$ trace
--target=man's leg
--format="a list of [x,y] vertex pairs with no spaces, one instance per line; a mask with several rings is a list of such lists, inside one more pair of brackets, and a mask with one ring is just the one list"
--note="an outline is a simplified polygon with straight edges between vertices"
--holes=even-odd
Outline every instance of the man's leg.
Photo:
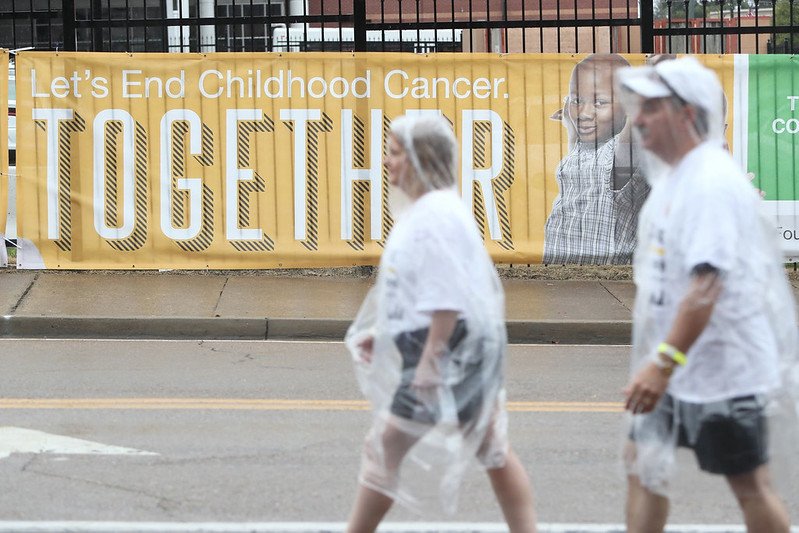
[[748,533],[789,533],[789,518],[786,508],[771,484],[769,469],[767,465],[761,465],[752,471],[744,474],[727,476],[727,480],[743,512]]
[[529,479],[521,462],[513,450],[509,449],[504,467],[487,470],[493,489],[501,508],[511,533],[536,533],[536,516],[534,506],[534,500]]
[[628,489],[626,510],[627,528],[628,533],[663,533],[666,524],[669,508],[669,502],[668,498],[652,492],[640,484],[638,477],[633,475],[628,475]]
[[[662,533],[665,527],[669,510],[669,499],[649,490],[640,483],[640,479],[635,474],[627,474],[628,488],[625,512],[628,533]],[[636,460],[636,448],[634,442],[629,440],[624,450],[624,459],[629,468]]]

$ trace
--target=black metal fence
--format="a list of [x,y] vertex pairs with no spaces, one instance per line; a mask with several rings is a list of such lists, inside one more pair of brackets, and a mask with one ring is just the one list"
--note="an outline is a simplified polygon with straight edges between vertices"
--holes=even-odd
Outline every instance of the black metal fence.
[[179,0],[0,0],[0,46],[12,49],[151,52],[278,51],[411,51],[415,52],[462,51],[518,52],[721,53],[795,53],[799,47],[799,0],[641,0],[614,0]]

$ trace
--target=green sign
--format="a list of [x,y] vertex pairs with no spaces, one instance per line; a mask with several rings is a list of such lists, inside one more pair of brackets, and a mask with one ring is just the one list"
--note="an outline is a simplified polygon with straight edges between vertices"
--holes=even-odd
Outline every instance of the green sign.
[[764,192],[766,200],[793,201],[799,200],[799,148],[796,143],[799,138],[799,57],[786,55],[749,55],[748,135],[747,158],[748,170],[755,174],[755,185]]

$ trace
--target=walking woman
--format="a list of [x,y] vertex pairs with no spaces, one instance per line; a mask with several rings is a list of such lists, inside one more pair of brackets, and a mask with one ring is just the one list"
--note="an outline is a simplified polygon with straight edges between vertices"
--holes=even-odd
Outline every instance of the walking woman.
[[391,187],[390,196],[395,222],[382,256],[378,278],[348,333],[346,342],[353,356],[359,383],[373,409],[373,423],[365,441],[358,490],[347,529],[350,533],[374,531],[395,500],[415,511],[454,513],[463,474],[476,456],[485,469],[511,532],[536,532],[532,490],[527,474],[508,442],[503,373],[506,348],[503,292],[494,266],[484,247],[473,218],[458,194],[455,174],[457,143],[450,124],[441,116],[400,117],[391,124],[385,163]]

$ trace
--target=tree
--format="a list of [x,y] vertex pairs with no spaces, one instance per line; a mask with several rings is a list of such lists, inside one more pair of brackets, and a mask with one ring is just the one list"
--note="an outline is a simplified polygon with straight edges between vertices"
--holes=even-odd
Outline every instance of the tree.
[[[750,6],[754,7],[754,0],[654,0],[654,9],[655,19],[667,19],[669,16],[669,3],[670,5],[670,15],[672,19],[685,19],[688,12],[688,18],[700,18],[713,16],[717,16],[722,8],[726,14],[730,13],[733,16],[738,16],[739,7],[742,13],[749,12]],[[761,6],[767,2],[770,7],[771,0],[760,0]],[[795,17],[799,20],[799,15]]]
[[[777,26],[790,26],[799,28],[799,0],[775,0],[774,23]],[[795,53],[799,48],[799,31],[795,32],[777,34],[774,44],[775,50],[782,53]]]
[[[654,15],[655,19],[668,19],[670,15],[671,19],[684,18],[685,14],[684,2],[681,0],[674,0],[670,2],[667,0],[655,0],[654,7]],[[670,11],[669,8],[669,4],[671,4]]]

